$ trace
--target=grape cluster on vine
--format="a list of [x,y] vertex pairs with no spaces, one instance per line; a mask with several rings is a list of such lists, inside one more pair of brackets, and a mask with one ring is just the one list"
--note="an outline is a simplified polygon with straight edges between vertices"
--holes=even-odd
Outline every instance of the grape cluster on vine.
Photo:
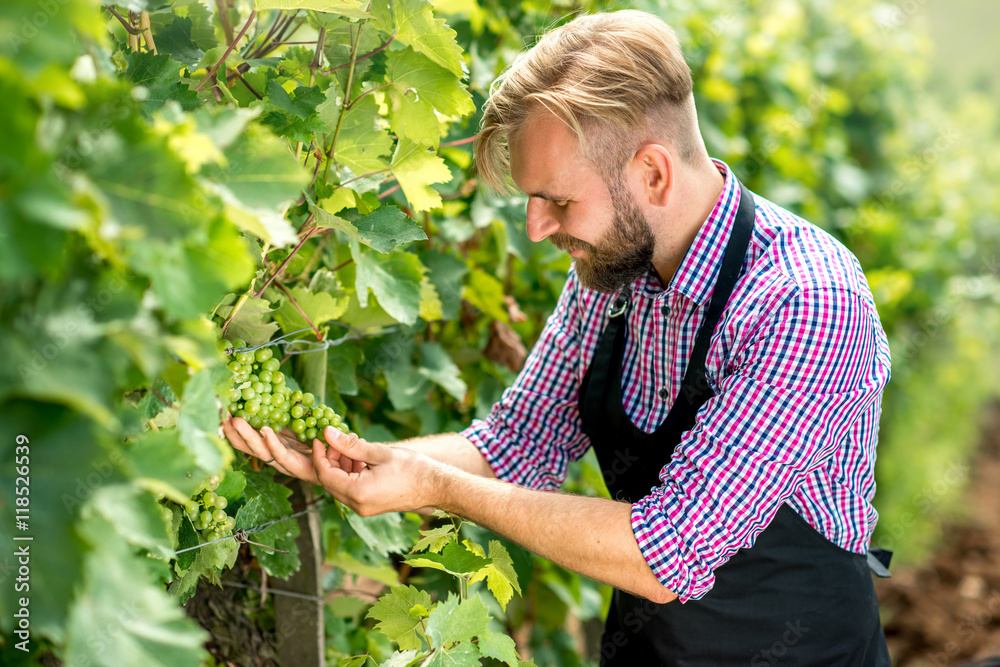
[[203,533],[208,532],[205,536],[207,541],[212,541],[232,535],[236,524],[235,518],[225,512],[228,502],[227,498],[215,493],[219,480],[217,476],[213,476],[198,489],[184,505],[184,510],[196,529]]
[[247,420],[251,427],[258,430],[267,426],[278,433],[288,427],[301,442],[309,442],[318,437],[328,425],[348,434],[349,430],[341,417],[332,408],[318,403],[312,393],[293,390],[285,383],[285,376],[280,370],[280,361],[274,357],[271,348],[265,347],[255,350],[245,350],[246,344],[244,340],[222,341],[223,351],[227,356],[228,367],[233,373],[233,381],[228,398],[228,409],[231,415]]

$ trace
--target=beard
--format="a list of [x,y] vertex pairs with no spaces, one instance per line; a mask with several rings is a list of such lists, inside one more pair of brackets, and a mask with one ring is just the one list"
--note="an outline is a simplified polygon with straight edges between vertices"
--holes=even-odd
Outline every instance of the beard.
[[620,182],[609,187],[614,211],[613,222],[604,238],[593,245],[569,235],[558,233],[551,236],[550,241],[562,250],[585,250],[587,258],[574,258],[574,265],[581,284],[585,288],[607,294],[615,293],[623,286],[637,280],[649,270],[653,256],[655,240],[649,223],[631,195]]

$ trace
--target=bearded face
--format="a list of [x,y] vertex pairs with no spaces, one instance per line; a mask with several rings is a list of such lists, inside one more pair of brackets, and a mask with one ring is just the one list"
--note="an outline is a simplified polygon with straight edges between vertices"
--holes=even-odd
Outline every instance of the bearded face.
[[577,275],[583,287],[610,295],[645,274],[650,267],[654,249],[654,236],[648,221],[630,193],[620,182],[608,184],[614,211],[613,221],[604,237],[594,245],[562,233],[552,234],[550,241],[564,251],[581,250],[586,251],[586,257],[575,258],[574,263]]

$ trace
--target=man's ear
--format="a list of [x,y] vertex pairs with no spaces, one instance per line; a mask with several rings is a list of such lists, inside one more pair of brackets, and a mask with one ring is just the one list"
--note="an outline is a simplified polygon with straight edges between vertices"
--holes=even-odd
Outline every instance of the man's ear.
[[669,201],[675,182],[674,162],[670,150],[660,144],[650,143],[640,148],[633,159],[632,164],[633,169],[638,175],[642,194],[651,205],[661,207],[666,206]]

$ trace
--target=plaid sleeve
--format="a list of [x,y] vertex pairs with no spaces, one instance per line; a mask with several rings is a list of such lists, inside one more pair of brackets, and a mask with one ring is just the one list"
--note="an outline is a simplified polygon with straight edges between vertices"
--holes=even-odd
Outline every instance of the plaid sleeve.
[[773,309],[757,311],[771,313],[739,343],[722,372],[716,395],[699,409],[695,426],[687,432],[660,474],[661,485],[632,507],[632,527],[642,553],[659,581],[685,601],[702,597],[714,584],[713,571],[741,548],[749,547],[808,474],[818,468],[841,447],[852,446],[849,430],[864,412],[878,408],[878,399],[889,377],[888,346],[872,304],[847,289],[793,289]]
[[565,479],[568,463],[581,457],[589,446],[589,440],[581,431],[577,402],[581,379],[578,372],[580,361],[580,321],[578,295],[580,287],[572,271],[556,306],[514,384],[506,390],[485,420],[476,420],[462,434],[478,447],[499,479],[537,490],[558,490]]

